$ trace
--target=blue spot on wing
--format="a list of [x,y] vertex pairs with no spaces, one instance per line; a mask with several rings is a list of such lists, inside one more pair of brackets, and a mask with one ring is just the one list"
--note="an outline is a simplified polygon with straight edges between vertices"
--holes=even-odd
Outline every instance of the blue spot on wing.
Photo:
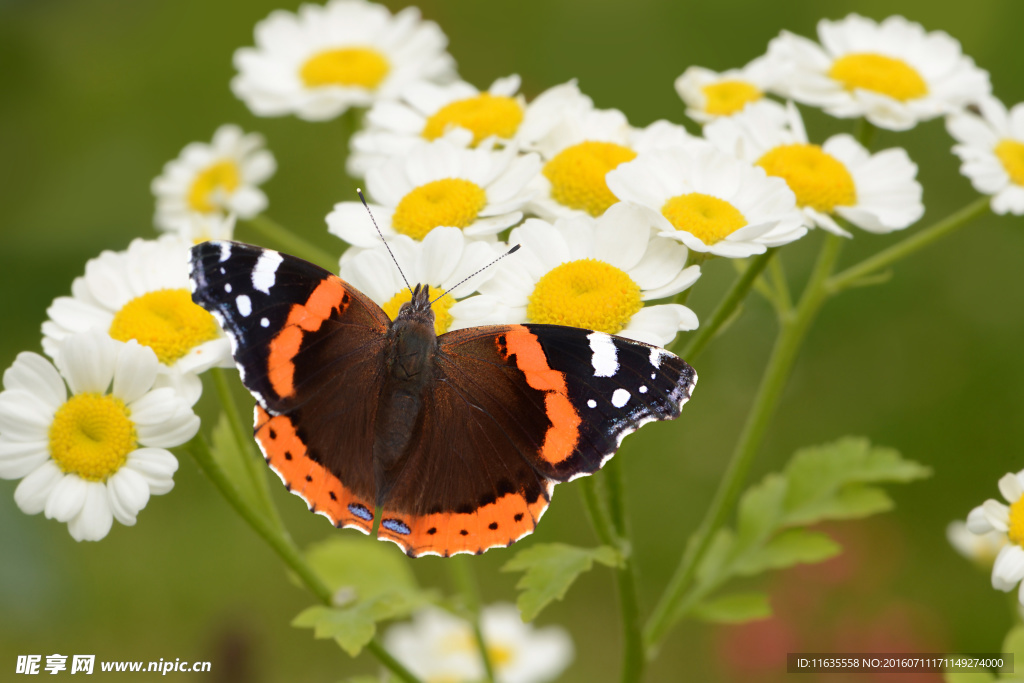
[[410,528],[402,522],[396,519],[384,519],[381,523],[386,529],[402,535],[407,535],[411,533]]
[[371,521],[373,518],[373,514],[363,505],[356,503],[350,503],[348,506],[349,511],[356,516],[366,521]]

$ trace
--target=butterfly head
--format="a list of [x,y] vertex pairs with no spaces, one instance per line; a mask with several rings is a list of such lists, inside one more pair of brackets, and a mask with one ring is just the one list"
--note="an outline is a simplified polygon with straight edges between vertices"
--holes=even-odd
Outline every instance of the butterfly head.
[[412,291],[412,297],[410,301],[403,304],[400,309],[396,320],[405,320],[421,322],[433,326],[435,318],[430,299],[429,286],[425,284],[417,284]]

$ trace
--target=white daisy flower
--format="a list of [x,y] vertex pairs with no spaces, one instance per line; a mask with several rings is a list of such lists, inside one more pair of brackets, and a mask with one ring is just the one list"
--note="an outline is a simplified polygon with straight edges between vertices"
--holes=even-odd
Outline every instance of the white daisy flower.
[[351,152],[347,161],[347,171],[354,176],[363,178],[368,170],[392,158],[402,156],[426,142],[456,133],[449,139],[463,146],[474,146],[491,137],[507,142],[512,140],[524,119],[527,108],[524,97],[518,94],[521,78],[515,74],[496,80],[484,93],[465,81],[442,84],[425,81],[416,82],[405,88],[397,99],[378,100],[367,112],[363,129],[354,133],[350,141]]
[[575,81],[552,87],[539,95],[528,104],[519,92],[520,79],[517,74],[495,80],[486,92],[480,92],[471,84],[461,81],[445,85],[420,81],[403,90],[398,100],[380,100],[367,112],[365,129],[354,134],[350,143],[351,151],[346,168],[352,176],[364,177],[369,169],[395,157],[405,156],[428,141],[443,137],[460,146],[477,146],[486,141],[495,146],[518,145],[523,151],[533,151],[569,112],[594,109],[592,100],[581,93]]
[[237,217],[233,213],[222,216],[214,215],[193,214],[177,233],[186,244],[198,244],[205,241],[216,240],[232,240]]
[[246,134],[236,125],[223,125],[215,133],[210,144],[194,142],[186,146],[175,160],[167,162],[161,175],[152,181],[151,188],[157,200],[155,223],[161,230],[190,233],[194,221],[223,220],[227,214],[235,214],[243,218],[255,216],[267,207],[267,197],[257,186],[270,178],[276,170],[276,163],[272,154],[264,148],[264,138],[258,134]]
[[1007,474],[1000,479],[998,485],[1000,492],[1009,505],[990,499],[970,512],[967,519],[967,529],[973,533],[980,535],[996,532],[1006,537],[1007,543],[999,550],[992,568],[992,586],[998,590],[1008,592],[1020,584],[1019,601],[1024,606],[1024,584],[1020,583],[1024,577],[1024,471]]
[[167,235],[157,240],[135,239],[124,252],[105,251],[86,264],[85,275],[75,279],[72,285],[72,297],[58,297],[47,311],[49,318],[42,326],[44,351],[53,358],[59,359],[60,343],[65,337],[78,332],[97,329],[120,341],[135,340],[155,351],[160,364],[161,381],[179,390],[192,404],[200,395],[202,386],[197,374],[215,366],[233,367],[229,342],[212,315],[192,302],[188,274],[189,245],[173,235]]
[[675,80],[675,89],[687,107],[687,115],[696,122],[704,123],[739,113],[752,103],[761,103],[771,107],[779,104],[765,97],[784,76],[782,65],[762,55],[739,69],[732,69],[719,73],[703,67],[691,66]]
[[[445,139],[440,139],[415,149],[406,157],[393,159],[369,172],[366,178],[367,193],[376,203],[371,210],[385,238],[402,234],[421,241],[433,228],[445,226],[461,228],[468,237],[492,239],[499,232],[522,220],[522,209],[532,195],[527,186],[538,172],[540,163],[536,154],[520,155],[513,145],[497,152],[487,144],[474,149],[460,147]],[[372,247],[379,243],[379,237],[369,226],[364,208],[360,202],[340,202],[327,217],[328,231],[357,247]]]
[[544,323],[568,325],[617,335],[660,346],[668,344],[680,330],[693,330],[699,325],[694,312],[678,303],[644,306],[644,302],[672,296],[692,285],[700,275],[700,266],[686,267],[688,252],[685,246],[674,240],[652,236],[649,212],[637,206],[619,202],[597,219],[585,215],[557,221],[555,225],[533,218],[511,231],[510,242],[523,248],[495,266],[492,278],[478,288],[483,294],[460,301],[450,311],[467,326],[496,323]]
[[577,107],[563,111],[556,125],[550,128],[543,138],[534,142],[532,148],[539,152],[544,162],[542,170],[532,184],[537,193],[530,205],[530,211],[547,220],[578,215],[599,216],[619,200],[608,188],[604,176],[621,164],[635,159],[638,153],[683,145],[694,139],[683,127],[661,119],[642,129],[633,128],[620,110]]
[[947,540],[959,554],[978,565],[987,568],[991,567],[1000,551],[1009,542],[1006,534],[994,529],[986,533],[980,534],[972,533],[965,522],[959,520],[950,523],[946,530]]
[[976,67],[972,59],[962,54],[960,43],[943,31],[925,32],[922,26],[899,16],[891,16],[879,23],[853,13],[840,21],[821,20],[817,26],[821,45],[785,31],[770,42],[768,56],[787,68],[785,81],[777,85],[777,90],[785,96],[823,109],[830,115],[841,118],[864,117],[874,125],[891,130],[906,130],[923,121],[953,112],[989,94],[991,90],[988,73]]
[[764,170],[737,159],[704,142],[696,142],[666,150],[647,152],[609,172],[606,179],[609,188],[621,200],[635,203],[646,208],[660,235],[681,242],[694,251],[732,258],[744,258],[793,241],[807,233],[802,214],[796,208],[795,197],[784,180],[767,176]]
[[[424,680],[457,683],[474,683],[483,679],[485,674],[471,624],[437,608],[427,608],[416,613],[410,623],[393,625],[386,633],[384,639],[385,648],[416,675]],[[481,614],[481,629],[497,683],[541,683],[554,680],[569,666],[574,654],[573,644],[567,632],[557,625],[538,629],[522,621],[519,611],[514,605],[498,603],[484,608]]]
[[979,104],[980,116],[967,111],[954,114],[947,119],[947,128],[958,143],[952,150],[962,159],[961,172],[970,179],[975,189],[982,194],[992,195],[991,209],[998,214],[1024,214],[1024,103],[1017,104],[1009,112],[1000,100],[993,97],[983,99]]
[[808,225],[817,226],[839,235],[850,236],[833,218],[837,215],[870,232],[885,233],[908,227],[920,219],[924,211],[921,186],[916,180],[917,167],[902,148],[892,148],[872,154],[848,134],[834,135],[822,145],[810,144],[799,110],[790,102],[784,110],[757,104],[735,116],[710,123],[704,128],[704,137],[722,150],[763,168],[769,175],[783,178],[795,194],[797,205],[804,214]]
[[14,493],[15,502],[26,515],[44,512],[46,517],[66,523],[74,540],[98,541],[107,535],[114,519],[130,527],[151,496],[170,492],[178,462],[167,449],[185,443],[196,434],[200,423],[187,402],[171,388],[154,388],[160,366],[152,350],[133,342],[118,342],[97,331],[69,336],[62,344],[56,370],[46,358],[32,352],[22,352],[3,376],[4,391],[0,394],[0,479],[22,479]]
[[405,236],[398,236],[389,241],[389,246],[402,270],[400,273],[383,243],[371,249],[351,249],[345,252],[340,263],[340,276],[380,305],[392,320],[396,318],[402,305],[411,300],[411,294],[402,277],[402,271],[411,284],[427,284],[430,288],[437,335],[466,325],[454,318],[450,310],[457,298],[464,298],[472,294],[493,275],[493,268],[488,268],[458,288],[457,295],[445,294],[446,289],[460,283],[463,279],[484,268],[499,255],[492,245],[481,241],[468,240],[460,229],[449,227],[439,227],[429,232],[421,243]]
[[446,81],[454,76],[454,61],[446,51],[447,38],[434,22],[422,20],[418,8],[409,7],[393,15],[382,5],[361,0],[331,0],[325,5],[303,4],[295,14],[281,10],[275,11],[255,26],[255,48],[241,48],[235,52],[234,63],[239,73],[231,82],[232,91],[258,116],[279,116],[293,114],[305,120],[316,121],[333,119],[352,107],[367,107],[379,99],[393,99],[409,84],[418,80]]

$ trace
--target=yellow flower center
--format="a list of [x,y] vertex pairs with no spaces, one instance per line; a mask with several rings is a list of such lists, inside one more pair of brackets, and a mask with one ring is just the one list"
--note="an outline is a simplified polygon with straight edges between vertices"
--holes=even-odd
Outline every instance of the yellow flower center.
[[721,116],[729,116],[742,110],[748,103],[756,101],[763,97],[762,91],[749,82],[738,80],[727,80],[706,85],[701,88],[706,100],[705,112],[712,115]]
[[741,212],[728,202],[718,198],[700,193],[690,193],[670,198],[662,208],[662,213],[677,230],[688,232],[699,238],[705,245],[713,245],[739,229],[747,225],[747,221]]
[[300,70],[300,77],[307,87],[337,86],[358,87],[373,89],[379,85],[389,73],[390,65],[386,57],[375,49],[366,47],[351,47],[323,51],[314,55],[303,64]]
[[112,396],[93,393],[84,393],[73,396],[57,410],[49,431],[50,455],[64,473],[77,475],[89,481],[103,481],[119,470],[136,446],[137,437],[134,425],[129,417],[130,412],[122,401]]
[[1009,514],[1009,520],[1008,537],[1011,542],[1024,547],[1024,496],[1010,505]]
[[524,117],[523,107],[515,98],[504,96],[494,96],[488,93],[481,93],[480,95],[452,102],[444,106],[429,118],[422,132],[424,138],[432,140],[442,136],[449,127],[460,127],[471,131],[474,136],[474,145],[491,136],[502,138],[512,138],[516,132]]
[[407,235],[417,240],[422,240],[433,228],[444,226],[466,228],[472,224],[486,204],[487,196],[483,188],[471,181],[459,178],[446,178],[426,183],[414,189],[404,196],[398,204],[392,218],[392,226],[396,232]]
[[830,214],[836,206],[850,206],[856,203],[856,189],[852,176],[843,164],[814,144],[797,143],[775,147],[763,155],[756,163],[770,175],[783,178],[794,193],[799,207],[809,207]]
[[1016,140],[1004,139],[995,147],[995,154],[1004,167],[1012,182],[1017,185],[1024,186],[1024,143]]
[[642,307],[640,287],[623,271],[603,261],[587,258],[560,264],[540,278],[528,300],[527,315],[530,322],[565,325],[613,334],[621,331]]
[[120,341],[134,340],[152,349],[162,364],[172,365],[195,347],[218,336],[219,327],[213,316],[192,301],[188,289],[158,289],[132,299],[117,312],[109,330],[109,336]]
[[586,141],[563,149],[543,167],[543,174],[551,182],[553,198],[562,205],[578,210],[583,210],[596,217],[604,213],[617,199],[607,186],[605,178],[608,172],[625,162],[633,160],[637,155],[631,148],[608,142]]
[[880,93],[902,102],[923,97],[928,94],[928,85],[917,70],[902,60],[875,53],[851,53],[836,60],[829,70],[828,76],[842,83],[846,90],[863,89]]
[[[448,331],[453,321],[453,316],[448,311],[455,302],[454,298],[446,294],[430,304],[435,316],[435,333],[440,335]],[[400,291],[384,304],[382,308],[391,320],[395,320],[403,303],[411,302],[411,293],[407,288]],[[441,297],[440,290],[435,293],[432,289],[431,298]]]
[[503,670],[507,665],[513,661],[515,653],[512,648],[503,645],[489,644],[487,648],[488,657],[492,665],[498,670]]
[[236,162],[229,160],[221,160],[200,171],[196,176],[189,190],[188,201],[190,208],[194,211],[202,213],[209,213],[218,209],[214,195],[219,191],[225,194],[232,194],[240,184],[240,172]]

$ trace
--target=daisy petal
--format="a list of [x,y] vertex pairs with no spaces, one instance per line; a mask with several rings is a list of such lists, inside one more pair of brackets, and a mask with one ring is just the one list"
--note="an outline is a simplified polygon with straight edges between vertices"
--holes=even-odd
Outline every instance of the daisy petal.
[[50,496],[56,486],[65,476],[54,461],[46,461],[39,467],[21,480],[14,492],[14,499],[19,508],[26,514],[33,515],[43,511]]
[[84,502],[80,513],[68,523],[68,528],[71,535],[76,541],[99,541],[107,535],[112,527],[113,517],[107,494],[106,486],[98,482],[87,482],[86,487],[86,493]]
[[79,514],[84,506],[87,493],[87,482],[75,474],[67,474],[53,487],[45,504],[44,513],[47,518],[54,519],[60,522],[68,522]]

